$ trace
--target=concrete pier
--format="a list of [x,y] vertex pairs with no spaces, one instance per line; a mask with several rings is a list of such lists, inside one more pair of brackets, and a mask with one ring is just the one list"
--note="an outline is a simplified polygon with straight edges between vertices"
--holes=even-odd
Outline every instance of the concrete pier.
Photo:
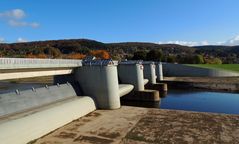
[[82,91],[84,95],[88,95],[92,97],[95,101],[98,108],[103,109],[115,109],[120,108],[120,100],[119,89],[118,80],[117,67],[117,63],[113,61],[105,60],[107,61],[100,61],[94,60],[96,61],[89,61],[83,62],[83,67],[79,67],[74,71],[75,75],[75,80],[79,82]]
[[149,81],[149,83],[154,84],[156,84],[156,77],[157,79],[156,73],[156,69],[155,71],[156,67],[156,66],[154,62],[146,61],[144,63],[143,61],[144,71],[144,78],[148,79]]
[[[120,99],[126,100],[143,101],[160,101],[159,92],[160,91],[149,89],[145,89],[145,84],[148,85],[144,82],[149,80],[145,79],[144,78],[144,67],[142,63],[142,61],[122,61],[124,62],[120,62],[118,66],[118,73],[120,82],[134,85],[134,89],[132,92],[125,96]],[[150,73],[151,72],[147,73],[150,74]],[[151,77],[146,77],[149,78]]]
[[161,62],[157,62],[156,65],[156,72],[157,78],[157,82],[159,82],[163,81],[163,67]]
[[[167,84],[165,83],[157,83],[157,79],[163,79],[162,69],[162,65],[161,63],[157,63],[156,66],[154,62],[150,62],[150,61],[148,62],[143,62],[144,66],[144,77],[148,79],[149,79],[149,84],[148,82],[145,86],[146,89],[159,90],[157,91],[161,92],[162,97],[164,97],[164,93],[168,90]],[[158,75],[156,75],[156,70],[157,72]]]

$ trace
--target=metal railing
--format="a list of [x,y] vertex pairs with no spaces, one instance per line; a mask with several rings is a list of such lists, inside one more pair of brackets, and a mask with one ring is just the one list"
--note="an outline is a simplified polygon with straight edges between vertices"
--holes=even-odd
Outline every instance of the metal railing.
[[82,66],[82,60],[63,59],[39,59],[21,58],[0,58],[0,69],[11,69],[28,68],[51,68],[68,67],[77,67]]

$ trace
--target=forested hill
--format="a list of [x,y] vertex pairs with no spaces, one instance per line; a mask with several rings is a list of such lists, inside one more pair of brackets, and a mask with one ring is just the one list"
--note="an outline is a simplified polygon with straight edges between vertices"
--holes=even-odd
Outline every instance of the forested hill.
[[134,58],[135,53],[140,53],[142,55],[141,59],[146,59],[147,53],[153,50],[155,51],[159,51],[161,54],[160,60],[165,61],[184,63],[191,63],[191,57],[199,55],[206,59],[218,58],[222,60],[223,63],[239,63],[239,46],[230,47],[224,46],[208,46],[192,47],[184,46],[173,44],[160,44],[162,45],[151,43],[136,42],[114,43],[104,43],[92,40],[84,39],[72,39],[68,40],[59,40],[41,41],[22,43],[4,44],[0,44],[0,56],[5,57],[24,57],[29,54],[33,55],[37,55],[42,54],[52,58],[62,58],[63,55],[78,54],[87,55],[93,50],[105,50],[109,52],[113,59],[122,59],[127,58],[129,59]]

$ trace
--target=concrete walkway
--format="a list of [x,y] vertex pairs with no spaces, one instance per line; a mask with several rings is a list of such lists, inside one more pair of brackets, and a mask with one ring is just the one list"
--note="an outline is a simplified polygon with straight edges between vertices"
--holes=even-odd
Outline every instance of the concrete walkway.
[[235,144],[239,143],[239,115],[227,115],[206,113],[188,112],[184,111],[166,110],[142,108],[124,106],[120,109],[116,110],[98,110],[89,114],[88,115],[73,122],[49,134],[44,137],[30,143],[41,144],[77,144],[81,143],[90,144],[101,144],[116,143],[124,144],[139,143],[143,144],[148,143],[183,143],[210,144],[212,143]]

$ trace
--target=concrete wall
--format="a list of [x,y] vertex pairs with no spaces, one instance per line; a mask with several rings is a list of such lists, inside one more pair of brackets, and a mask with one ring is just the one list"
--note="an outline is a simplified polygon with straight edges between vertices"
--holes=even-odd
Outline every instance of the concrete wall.
[[74,89],[73,88],[70,84],[60,84],[62,85],[58,85],[40,88],[29,90],[19,91],[19,93],[14,92],[3,94],[0,95],[0,117],[21,112],[24,111],[34,108],[42,106],[48,104],[61,100],[68,99],[66,98],[76,97],[77,95]]
[[177,64],[164,63],[163,66],[163,72],[164,76],[173,77],[230,77],[239,76],[239,73],[227,71],[222,70],[210,69],[194,67],[185,65]]
[[59,128],[74,120],[79,118],[95,110],[96,109],[94,101],[89,97],[76,97],[74,98],[69,100],[50,107],[46,109],[36,112],[32,113],[34,114],[24,116],[16,119],[10,120],[3,122],[0,121],[0,143],[5,144],[25,144],[33,140],[43,136]]

